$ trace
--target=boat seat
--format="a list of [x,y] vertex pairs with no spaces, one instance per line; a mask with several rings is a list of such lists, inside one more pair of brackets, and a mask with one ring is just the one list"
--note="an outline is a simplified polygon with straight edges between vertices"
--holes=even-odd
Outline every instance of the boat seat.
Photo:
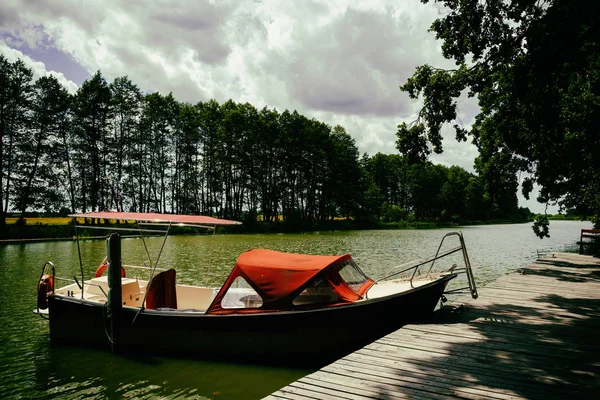
[[139,282],[136,280],[132,282],[122,283],[122,304],[125,306],[129,306],[140,307],[143,299],[143,293],[140,288]]
[[[102,276],[100,277],[95,277],[90,280],[85,282],[85,293],[91,295],[96,295],[105,296],[105,294],[108,294],[108,276]],[[133,278],[121,278],[122,293],[140,291],[140,287],[137,279]]]

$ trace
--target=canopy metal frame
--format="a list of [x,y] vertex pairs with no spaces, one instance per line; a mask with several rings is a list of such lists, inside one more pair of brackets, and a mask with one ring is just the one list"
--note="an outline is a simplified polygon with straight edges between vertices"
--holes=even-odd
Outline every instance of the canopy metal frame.
[[[81,278],[81,285],[77,281],[76,277],[74,277],[81,289],[81,297],[83,300],[84,294],[84,285],[89,284],[85,282],[83,263],[81,254],[79,229],[92,229],[110,232],[120,231],[127,232],[136,232],[141,239],[146,253],[149,265],[144,262],[144,267],[150,270],[150,276],[147,282],[151,282],[156,270],[162,270],[158,267],[161,256],[172,226],[176,226],[189,227],[212,230],[213,232],[213,238],[211,244],[209,262],[209,270],[212,259],[212,254],[214,239],[214,235],[216,231],[216,226],[203,224],[185,223],[161,222],[148,222],[135,220],[136,227],[94,226],[79,224],[76,218],[83,218],[79,216],[73,218],[78,254]],[[157,234],[162,235],[162,241],[156,258],[153,262],[146,239],[150,236],[145,234]],[[164,229],[153,229],[143,228],[147,226],[158,226],[167,227]],[[147,294],[146,290],[142,304],[141,310],[143,310]]]
[[[464,264],[464,267],[458,269],[456,263],[445,273],[465,274],[468,282],[468,286],[454,289],[444,292],[444,294],[460,294],[469,293],[473,299],[479,298],[476,285],[462,232],[450,232],[443,236],[436,252],[434,256],[424,259],[412,261],[393,267],[386,272],[383,277],[374,282],[377,283],[411,271],[410,282],[411,288],[414,288],[414,281],[421,266],[429,264],[425,278],[432,278],[432,270],[436,261],[455,253],[461,252]],[[440,252],[446,238],[453,236],[457,237],[459,242],[459,246]]]

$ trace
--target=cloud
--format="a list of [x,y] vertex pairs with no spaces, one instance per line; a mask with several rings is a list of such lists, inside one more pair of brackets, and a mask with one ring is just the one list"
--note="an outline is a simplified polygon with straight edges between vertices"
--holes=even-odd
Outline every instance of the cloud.
[[48,71],[44,63],[32,59],[18,50],[9,47],[4,40],[0,40],[0,54],[3,54],[11,63],[20,59],[33,71],[33,79],[35,80],[43,76],[47,76],[51,75],[55,76],[60,83],[71,93],[75,93],[79,86],[74,82],[66,78],[63,73],[52,70]]

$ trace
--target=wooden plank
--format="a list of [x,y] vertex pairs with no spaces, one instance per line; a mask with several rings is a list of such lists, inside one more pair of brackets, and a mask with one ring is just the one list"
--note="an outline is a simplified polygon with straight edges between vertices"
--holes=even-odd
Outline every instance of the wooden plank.
[[[497,370],[501,369],[507,372],[547,374],[551,373],[555,376],[560,376],[564,369],[564,365],[557,363],[549,363],[543,358],[504,351],[497,351],[492,353],[475,348],[470,350],[464,346],[453,346],[453,350],[441,349],[434,341],[429,342],[425,340],[411,343],[387,344],[381,340],[360,350],[361,352],[367,350],[382,352],[381,357],[402,357],[408,354],[409,357],[418,358],[431,362],[436,359],[446,362],[475,366],[482,368],[492,367]],[[570,379],[576,383],[587,384],[586,376],[573,375]],[[511,364],[495,362],[497,358],[510,361]],[[587,365],[574,364],[578,366],[591,368]],[[520,365],[526,361],[526,368]],[[598,367],[592,367],[593,371],[597,371]]]
[[[595,364],[596,358],[584,355],[582,355],[580,360],[575,359],[553,358],[550,353],[543,354],[528,352],[520,348],[518,351],[507,350],[499,346],[495,346],[491,343],[485,348],[478,346],[470,346],[470,344],[459,344],[453,343],[451,349],[445,357],[461,357],[479,363],[486,362],[496,368],[500,366],[507,368],[507,372],[513,371],[526,373],[535,369],[536,372],[559,376],[565,371],[565,365],[569,365],[570,370],[585,371],[589,371],[595,374],[600,373],[600,367]],[[583,379],[578,375],[574,375],[569,381],[580,384],[587,384],[585,378]],[[426,341],[420,341],[413,344],[427,349],[428,345]],[[527,362],[527,368],[521,368],[521,362]],[[495,360],[502,359],[502,363]],[[386,349],[386,351],[394,351],[392,350]]]
[[272,394],[264,398],[263,400],[308,400],[315,399],[312,397],[308,397],[301,395],[284,391],[285,389],[284,387],[283,389],[279,391],[275,394]]
[[596,293],[600,288],[593,287],[587,283],[579,284],[579,287],[575,286],[570,287],[566,285],[558,290],[550,285],[544,285],[531,280],[517,284],[510,282],[496,282],[485,286],[479,289],[480,292],[490,289],[498,289],[508,291],[513,291],[538,294],[539,296],[550,295],[572,298],[579,298],[596,299],[597,297]]
[[[581,238],[592,238],[597,239],[595,238],[600,238],[600,235],[596,234],[583,234],[582,233]],[[595,243],[593,242],[589,242],[589,244]]]
[[[379,398],[381,394],[378,390],[376,385],[364,379],[358,380],[352,377],[348,377],[338,374],[331,374],[324,370],[320,370],[318,374],[314,375],[310,375],[301,379],[300,381],[314,384],[315,385],[324,385],[339,390],[347,390],[352,391],[370,398]],[[406,399],[404,398],[427,399],[432,397],[420,391],[409,390],[409,389],[399,392],[386,389],[386,394],[389,398]]]
[[368,354],[390,360],[403,359],[408,362],[427,363],[434,365],[441,369],[451,369],[469,371],[476,369],[478,373],[488,374],[502,374],[507,375],[524,372],[529,373],[535,373],[538,375],[534,379],[542,375],[545,377],[539,381],[548,384],[556,382],[556,378],[543,374],[546,372],[541,369],[530,367],[526,369],[513,368],[510,366],[506,366],[482,362],[466,357],[445,357],[443,356],[431,358],[426,357],[429,351],[417,351],[413,349],[406,349],[402,352],[396,353],[382,352],[378,350],[364,348],[360,350],[360,354]]
[[[300,383],[314,388],[314,390],[321,390],[325,393],[329,393],[333,395],[340,393],[351,393],[356,396],[357,399],[371,399],[375,398],[372,389],[366,390],[358,385],[349,385],[342,379],[329,379],[322,377],[316,379],[310,376],[305,377],[298,381]],[[401,397],[393,396],[396,398],[406,398],[407,394]],[[347,397],[339,396],[339,398],[345,398]]]
[[[477,378],[472,377],[469,373],[472,368],[449,368],[444,364],[421,362],[417,360],[410,360],[404,361],[398,358],[389,359],[382,357],[371,356],[367,354],[355,352],[344,359],[344,365],[361,365],[365,368],[391,370],[407,370],[427,377],[427,379],[436,379],[441,374],[457,383],[464,385],[472,384],[475,382],[492,387],[509,389],[514,391],[519,389],[526,385],[529,391],[535,393],[542,395],[548,392],[548,384],[534,381],[526,375],[517,375],[513,373],[507,373],[505,374],[500,371],[491,370],[488,375],[484,373],[487,371],[480,371]],[[565,395],[570,394],[566,390]]]
[[[591,327],[598,327],[599,321],[595,316],[596,312],[591,312],[585,311],[586,314],[568,311],[558,308],[540,307],[539,303],[521,302],[515,302],[515,304],[511,304],[491,298],[481,298],[477,306],[470,308],[468,312],[478,313],[482,316],[487,316],[491,318],[503,319],[509,321],[527,321],[538,324],[551,322],[555,323],[584,322]],[[590,304],[592,306],[600,306],[600,301],[595,301]]]
[[[427,382],[421,382],[415,379],[407,380],[401,378],[397,379],[390,378],[383,376],[371,376],[367,378],[366,373],[360,372],[350,371],[346,369],[334,370],[330,364],[319,371],[323,373],[328,373],[335,376],[342,376],[359,381],[364,384],[369,383],[371,387],[376,388],[373,394],[376,398],[381,398],[383,393],[390,393],[392,394],[405,392],[410,389],[414,393],[420,393],[424,396],[430,396],[436,398],[443,398],[450,399],[457,396],[456,391],[450,390],[438,385],[433,385]],[[481,398],[481,396],[477,397],[467,393],[461,393],[461,397],[470,399]]]
[[[493,363],[496,359],[511,360],[510,368],[526,373],[533,368],[540,372],[549,373],[559,376],[565,369],[564,365],[550,357],[545,356],[538,354],[526,354],[514,352],[504,349],[499,349],[492,352],[487,349],[462,343],[453,343],[449,349],[436,346],[437,343],[424,339],[415,340],[409,343],[395,341],[391,341],[385,337],[377,341],[379,346],[378,350],[389,352],[398,352],[404,349],[422,349],[438,356],[460,358],[458,357],[468,358],[479,363]],[[581,384],[586,383],[579,379],[573,377],[575,381]],[[521,363],[527,363],[527,369],[520,366]],[[594,367],[594,371],[600,368],[600,367]]]
[[[550,287],[554,281],[556,289],[560,290],[564,287],[569,287],[578,288],[585,290],[598,286],[600,282],[594,273],[598,268],[575,269],[538,267],[526,267],[520,269],[514,273],[502,277],[495,281],[489,284],[492,285],[507,283],[517,285],[529,281],[534,281],[544,287]],[[560,282],[560,286],[555,284]]]
[[305,393],[316,398],[321,398],[321,396],[326,396],[323,398],[334,398],[352,400],[368,400],[374,397],[361,395],[354,390],[348,390],[344,388],[337,388],[333,389],[321,384],[317,380],[317,384],[311,384],[309,379],[302,379],[291,384],[289,388],[293,390],[297,390],[301,393]]
[[[435,384],[443,383],[449,385],[457,385],[465,390],[483,390],[487,393],[486,397],[498,398],[511,397],[525,386],[527,387],[529,393],[534,393],[541,395],[547,393],[548,385],[543,385],[530,380],[516,379],[504,379],[492,376],[482,380],[480,376],[474,378],[468,374],[461,374],[443,367],[439,368],[431,368],[424,364],[417,367],[411,363],[400,363],[394,362],[389,365],[381,366],[367,362],[354,362],[351,360],[346,360],[343,367],[355,366],[370,370],[373,374],[385,374],[385,371],[392,371],[396,374],[412,374],[430,382],[435,382]],[[565,391],[565,395],[569,393]]]
[[[566,299],[584,299],[593,300],[597,298],[597,293],[596,289],[585,292],[575,289],[561,291],[549,289],[531,288],[536,285],[532,281],[529,285],[521,287],[517,286],[512,286],[490,285],[485,287],[480,290],[480,295],[490,295],[494,293],[499,296],[503,296],[507,298],[511,297],[520,300],[525,300],[529,299],[542,298],[545,296],[559,296]],[[518,293],[519,297],[515,298],[516,293]]]
[[[589,352],[600,351],[600,342],[594,337],[593,342],[588,343],[572,343],[576,339],[569,335],[560,340],[553,338],[548,338],[538,333],[528,334],[529,330],[525,330],[505,329],[501,331],[496,327],[490,328],[484,325],[473,329],[473,324],[467,325],[459,324],[442,326],[438,325],[406,325],[402,330],[437,333],[444,335],[465,337],[477,340],[493,340],[510,343],[526,343],[534,349],[540,348],[547,349],[554,351],[562,351],[566,350],[576,352]],[[395,335],[398,333],[393,333],[389,335]]]
[[[423,381],[422,377],[416,371],[409,369],[395,371],[389,368],[380,368],[373,372],[376,368],[368,369],[348,363],[332,365],[323,368],[324,371],[336,372],[342,374],[361,374],[363,379],[371,380],[379,382],[383,381],[398,384],[404,387],[413,387],[420,390],[424,390]],[[483,396],[496,399],[508,399],[513,398],[515,392],[479,385],[475,382],[462,382],[463,384],[457,387],[457,381],[448,379],[441,371],[427,382],[426,389],[450,396],[458,396],[464,398],[480,398]]]
[[317,392],[304,391],[304,390],[296,388],[291,385],[289,385],[277,392],[277,395],[283,396],[284,398],[292,400],[328,400],[332,397],[327,397]]
[[446,371],[454,371],[458,373],[472,374],[474,370],[477,371],[477,376],[483,376],[485,380],[491,377],[495,377],[518,382],[524,380],[546,385],[553,385],[562,381],[555,377],[541,374],[544,371],[536,371],[530,368],[529,373],[535,372],[537,374],[520,374],[512,368],[503,367],[475,363],[471,360],[467,358],[435,359],[431,360],[421,359],[414,357],[408,352],[401,354],[383,354],[379,352],[374,352],[368,349],[361,349],[359,353],[352,354],[352,357],[356,356],[366,356],[371,355],[384,363],[393,364],[402,359],[406,362],[414,364],[420,367],[425,366],[431,366]]
[[600,303],[600,301],[594,299],[576,298],[562,298],[554,296],[550,297],[512,297],[515,300],[511,300],[511,293],[495,292],[490,291],[484,293],[479,299],[477,305],[481,310],[485,307],[487,312],[498,312],[517,311],[526,314],[541,313],[541,315],[552,314],[563,315],[570,318],[596,318],[599,314],[598,310],[593,309],[594,303]]
[[514,337],[510,340],[485,337],[485,335],[474,335],[463,332],[456,331],[452,332],[435,332],[435,330],[430,330],[406,329],[406,332],[401,335],[393,333],[382,339],[388,339],[409,340],[425,337],[429,340],[450,343],[454,344],[459,343],[467,343],[476,344],[479,349],[485,349],[490,351],[503,350],[526,354],[540,355],[551,358],[555,360],[572,361],[580,361],[581,357],[586,355],[583,351],[556,346],[536,344],[522,341]]
[[[481,291],[491,287],[497,287],[509,289],[514,288],[524,290],[543,292],[548,291],[552,293],[567,293],[576,294],[580,292],[592,294],[600,285],[600,281],[593,278],[595,270],[593,270],[587,270],[585,274],[568,274],[574,276],[568,276],[564,271],[558,272],[549,271],[527,270],[525,275],[521,274],[515,276],[511,275],[490,283],[480,288]],[[547,273],[555,273],[558,277],[550,277]]]
[[[552,340],[558,343],[568,343],[574,340],[585,347],[592,347],[594,351],[599,344],[597,338],[597,329],[593,328],[587,329],[580,327],[576,330],[577,336],[572,335],[574,331],[572,326],[545,324],[530,324],[529,321],[519,321],[498,316],[483,312],[477,313],[470,311],[470,316],[469,327],[484,332],[489,332],[489,336],[496,335],[514,335],[535,340],[545,341]],[[413,326],[433,326],[428,324],[421,325],[410,325]]]
[[329,372],[322,368],[321,370],[304,378],[301,378],[301,381],[307,380],[314,380],[329,384],[336,388],[341,386],[347,388],[352,388],[352,390],[359,390],[368,391],[373,398],[380,398],[384,392],[387,397],[404,398],[417,398],[426,399],[431,398],[452,399],[449,397],[425,391],[415,390],[412,388],[404,388],[400,391],[397,386],[386,384],[388,383],[370,381],[362,377],[348,376],[344,374],[334,373]]
[[595,323],[598,316],[597,312],[590,310],[584,310],[580,311],[575,309],[575,305],[570,311],[563,308],[554,306],[548,303],[544,306],[542,302],[521,301],[510,304],[503,299],[499,299],[491,297],[481,299],[477,306],[481,307],[484,306],[488,308],[484,311],[490,315],[504,316],[509,317],[512,315],[518,315],[522,318],[546,319],[550,318],[570,320],[587,320],[591,323]]

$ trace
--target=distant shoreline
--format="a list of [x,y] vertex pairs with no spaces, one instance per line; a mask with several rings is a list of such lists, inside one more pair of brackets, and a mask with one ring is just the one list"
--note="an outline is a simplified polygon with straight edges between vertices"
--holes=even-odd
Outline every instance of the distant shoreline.
[[[400,230],[423,229],[437,229],[467,226],[511,224],[518,224],[532,222],[531,218],[526,220],[462,221],[458,223],[434,221],[400,221],[396,222],[339,220],[316,224],[301,224],[295,225],[283,223],[268,223],[260,222],[232,227],[217,227],[217,233],[230,234],[264,234],[303,233],[329,231],[356,230]],[[4,238],[0,239],[0,245],[75,240],[75,232],[70,218],[26,218],[26,223],[22,225],[16,225],[13,219],[7,221],[7,230],[4,234]],[[86,225],[78,225],[79,238],[87,240],[96,239],[104,239],[106,235],[99,235],[97,230],[86,230]],[[186,228],[174,227],[170,230],[172,235],[196,234],[197,231]],[[128,225],[119,221],[113,221],[109,223],[94,224],[90,226],[118,226],[122,227]],[[580,221],[576,218],[567,218],[563,216],[552,216],[549,220],[567,220]]]

